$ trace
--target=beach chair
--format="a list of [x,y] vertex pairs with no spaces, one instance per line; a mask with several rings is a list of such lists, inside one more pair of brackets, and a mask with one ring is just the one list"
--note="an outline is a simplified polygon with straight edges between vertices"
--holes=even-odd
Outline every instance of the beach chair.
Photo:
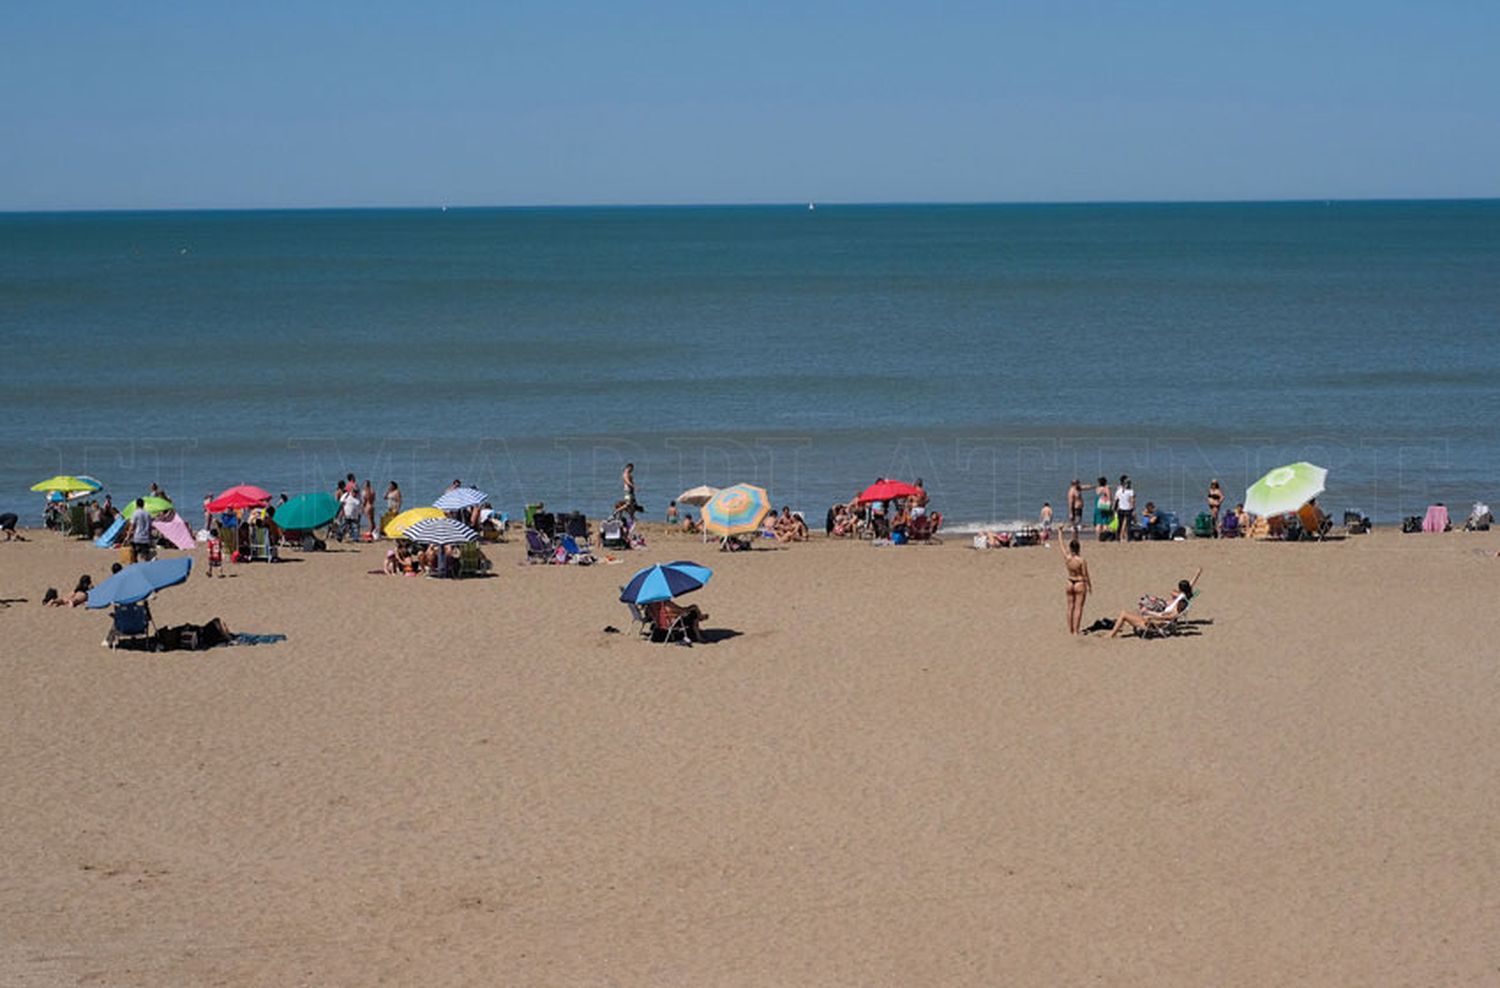
[[937,512],[931,512],[919,516],[913,517],[908,525],[907,534],[908,540],[913,543],[941,544],[941,540],[935,536],[942,524],[942,514]]
[[527,542],[527,552],[526,557],[528,563],[547,563],[551,561],[554,554],[554,547],[549,539],[535,529],[527,529],[525,533]]
[[252,561],[263,561],[270,562],[276,560],[276,552],[271,539],[269,527],[264,526],[257,526],[250,529],[250,543],[248,549],[248,558]]
[[[625,602],[639,637],[643,639],[648,639],[652,637],[654,624],[653,619],[645,610],[633,602]],[[621,587],[622,593],[625,588]]]
[[590,543],[590,530],[586,516],[580,512],[575,511],[568,515],[565,527],[565,534],[581,544],[586,545]]
[[1297,513],[1298,525],[1302,538],[1321,541],[1325,539],[1332,526],[1331,519],[1314,504],[1309,503],[1302,506]]
[[674,642],[690,646],[686,616],[682,614],[670,617],[658,603],[646,604],[641,610],[647,621],[647,636],[653,643],[667,643]]
[[1212,516],[1207,512],[1200,512],[1195,516],[1193,524],[1193,535],[1198,538],[1213,538],[1217,536],[1214,526]]
[[64,534],[74,537],[88,537],[90,533],[86,506],[80,503],[68,505],[65,521]]
[[460,553],[457,576],[463,578],[481,575],[482,571],[479,548],[476,543],[464,543],[460,548]]
[[612,517],[600,524],[600,544],[605,549],[628,550],[630,546],[628,533],[624,522],[617,518]]
[[1232,538],[1239,537],[1244,534],[1241,530],[1239,523],[1238,516],[1231,512],[1221,518],[1220,531],[1220,538]]
[[112,611],[112,624],[106,638],[106,643],[111,650],[115,649],[121,642],[142,640],[147,642],[149,648],[154,650],[154,636],[150,611],[145,602],[130,604],[117,604]]
[[1148,623],[1147,627],[1140,631],[1139,636],[1144,639],[1151,639],[1171,637],[1181,633],[1183,619],[1202,591],[1195,591],[1172,618],[1160,621]]

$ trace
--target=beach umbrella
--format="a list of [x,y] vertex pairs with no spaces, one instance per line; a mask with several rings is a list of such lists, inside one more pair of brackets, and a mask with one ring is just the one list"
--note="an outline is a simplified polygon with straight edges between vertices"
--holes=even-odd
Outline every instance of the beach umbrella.
[[88,595],[87,608],[99,609],[113,605],[134,603],[144,599],[156,591],[186,581],[191,568],[192,556],[185,556],[134,564],[126,567],[91,590]]
[[407,527],[403,537],[414,542],[435,545],[450,545],[478,541],[479,535],[475,530],[462,523],[446,517],[420,520]]
[[330,523],[339,513],[338,499],[326,492],[313,492],[297,495],[276,508],[275,520],[278,526],[284,530],[307,531],[320,528]]
[[433,507],[446,511],[460,510],[483,504],[489,500],[489,494],[472,487],[461,487],[448,490],[433,503]]
[[1275,468],[1249,487],[1244,500],[1245,508],[1249,513],[1264,517],[1293,512],[1324,491],[1327,470],[1307,462],[1299,462]]
[[191,531],[185,520],[178,514],[169,519],[153,519],[152,528],[179,549],[184,550],[193,550],[195,542]]
[[436,507],[419,507],[406,510],[390,519],[384,527],[383,531],[386,536],[394,538],[402,537],[409,526],[421,520],[445,517],[444,512]]
[[887,501],[898,498],[918,497],[923,493],[923,489],[902,481],[882,479],[871,485],[861,492],[857,500],[861,503],[870,503],[878,501]]
[[621,590],[620,600],[627,603],[644,604],[667,599],[696,590],[706,584],[712,575],[711,569],[686,561],[677,561],[669,563],[654,565],[638,571]]
[[731,536],[755,532],[771,509],[769,496],[763,488],[747,484],[738,484],[718,492],[702,508],[702,520],[705,531],[724,536]]
[[[163,498],[155,496],[143,496],[145,510],[152,515],[157,515],[173,510],[173,503]],[[131,499],[121,505],[121,512],[128,517],[135,509],[135,499]]]
[[679,504],[691,506],[701,506],[709,501],[719,492],[719,488],[705,485],[701,485],[683,492],[676,498]]
[[265,506],[271,499],[271,494],[257,486],[244,484],[231,487],[222,492],[205,506],[209,512],[216,513]]
[[35,492],[51,493],[59,492],[65,495],[75,493],[86,493],[99,490],[102,486],[98,481],[91,478],[66,475],[58,475],[33,485],[30,489]]

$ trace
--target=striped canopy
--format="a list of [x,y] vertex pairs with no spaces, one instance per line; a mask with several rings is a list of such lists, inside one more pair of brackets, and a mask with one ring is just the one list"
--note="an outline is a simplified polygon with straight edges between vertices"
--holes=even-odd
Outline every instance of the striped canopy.
[[417,507],[403,511],[392,518],[385,525],[383,531],[389,537],[403,537],[408,527],[422,520],[445,517],[444,512],[436,507]]
[[665,600],[698,589],[707,583],[712,574],[711,569],[686,561],[677,561],[669,563],[653,565],[637,572],[621,591],[620,600],[627,603],[643,604]]
[[449,545],[478,541],[478,533],[468,526],[448,518],[432,518],[415,522],[407,527],[404,534],[406,539],[419,543],[437,545]]
[[746,484],[739,484],[719,491],[703,506],[702,519],[704,529],[711,533],[726,536],[731,536],[754,532],[759,529],[763,520],[771,510],[769,495],[762,487]]
[[448,490],[433,503],[433,507],[446,511],[465,509],[485,503],[489,500],[489,494],[472,487],[462,487]]

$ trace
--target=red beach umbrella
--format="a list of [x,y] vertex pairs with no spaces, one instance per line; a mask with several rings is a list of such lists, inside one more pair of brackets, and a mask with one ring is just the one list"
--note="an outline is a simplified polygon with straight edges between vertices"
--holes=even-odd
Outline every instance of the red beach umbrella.
[[224,491],[206,506],[210,512],[230,511],[263,506],[271,500],[271,493],[253,485],[236,485]]
[[886,479],[878,481],[867,488],[858,496],[859,503],[868,503],[878,501],[886,501],[896,498],[905,498],[918,496],[922,493],[922,489],[903,481]]

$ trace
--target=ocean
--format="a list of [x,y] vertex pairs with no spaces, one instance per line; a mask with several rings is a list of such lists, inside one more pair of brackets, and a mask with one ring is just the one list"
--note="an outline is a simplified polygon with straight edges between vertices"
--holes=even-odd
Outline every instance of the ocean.
[[1139,498],[1191,519],[1210,479],[1219,478],[1231,504],[1268,468],[1306,458],[1331,470],[1323,506],[1393,520],[1443,500],[1461,518],[1472,500],[1500,501],[1500,201],[1335,203],[480,209],[0,214],[0,507],[38,525],[41,499],[27,487],[52,473],[93,474],[120,500],[160,482],[196,522],[202,495],[244,481],[286,493],[329,488],[347,472],[401,485],[408,505],[427,503],[456,478],[483,488],[515,518],[530,501],[602,515],[619,495],[621,465],[631,460],[650,518],[688,486],[755,481],[820,527],[826,507],[881,477],[922,478],[949,522],[972,526],[1034,517],[1045,500],[1061,513],[1067,482],[1130,474]]

